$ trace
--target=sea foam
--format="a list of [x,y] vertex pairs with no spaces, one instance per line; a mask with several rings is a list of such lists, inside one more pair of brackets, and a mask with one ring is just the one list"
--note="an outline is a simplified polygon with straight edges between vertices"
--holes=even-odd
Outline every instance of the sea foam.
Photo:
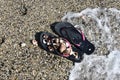
[[[84,32],[87,28],[84,24],[80,23],[82,22],[82,20],[87,23],[91,25],[92,24],[94,24],[96,26],[88,27],[89,30],[87,34],[86,35],[88,34],[88,37],[91,36],[93,37],[89,38],[94,44],[96,47],[96,54],[88,55],[84,55],[84,58],[82,62],[80,63],[75,63],[75,64],[70,72],[69,80],[120,80],[120,46],[119,42],[120,38],[119,39],[120,31],[119,29],[120,25],[120,10],[119,10],[115,8],[98,8],[90,9],[92,8],[88,8],[78,13],[70,12],[69,12],[62,18],[63,22],[65,20],[73,24],[76,28],[81,28]],[[99,47],[105,47],[101,44],[105,45],[108,52],[102,51],[102,48],[99,52]],[[108,55],[96,55],[100,53],[100,52],[104,54],[104,53],[108,53]],[[100,36],[98,39],[97,37],[97,33],[101,35]],[[118,34],[118,38],[117,36]],[[75,20],[76,19],[78,20]],[[93,34],[94,33],[96,34]]]

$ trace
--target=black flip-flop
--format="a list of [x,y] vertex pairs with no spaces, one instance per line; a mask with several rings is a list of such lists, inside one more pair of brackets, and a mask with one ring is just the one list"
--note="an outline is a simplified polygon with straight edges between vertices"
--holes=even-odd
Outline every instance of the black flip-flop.
[[36,33],[35,38],[38,43],[38,46],[47,51],[48,52],[61,56],[70,60],[74,62],[81,62],[81,61],[83,58],[83,53],[78,49],[74,46],[72,46],[73,51],[78,52],[78,58],[74,58],[76,57],[72,55],[67,56],[63,56],[59,51],[60,50],[58,50],[53,47],[55,49],[52,51],[49,50],[47,45],[43,43],[43,35],[47,35],[51,38],[58,38],[56,36],[48,32],[38,32],[40,33]]
[[60,36],[65,38],[71,42],[72,44],[76,46],[85,53],[89,55],[93,53],[95,49],[95,46],[87,40],[87,39],[82,32],[83,31],[78,31],[71,23],[67,22],[56,22],[52,24],[51,23],[51,28],[53,31],[54,32]]

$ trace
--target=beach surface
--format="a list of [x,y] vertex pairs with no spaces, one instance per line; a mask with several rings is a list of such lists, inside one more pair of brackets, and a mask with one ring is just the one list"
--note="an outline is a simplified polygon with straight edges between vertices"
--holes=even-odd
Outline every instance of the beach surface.
[[68,80],[69,74],[70,71],[73,65],[74,64],[70,61],[66,59],[52,54],[47,52],[40,48],[31,44],[31,40],[35,38],[34,35],[35,37],[36,32],[45,31],[46,31],[50,32],[54,34],[50,28],[50,24],[57,21],[61,21],[61,18],[68,12],[79,12],[87,8],[98,8],[96,7],[115,8],[120,9],[120,1],[118,0],[0,0],[0,80]]

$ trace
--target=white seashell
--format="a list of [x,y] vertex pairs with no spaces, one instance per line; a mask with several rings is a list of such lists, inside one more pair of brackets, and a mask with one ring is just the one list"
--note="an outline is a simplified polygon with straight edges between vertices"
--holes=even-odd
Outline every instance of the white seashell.
[[20,45],[21,47],[25,47],[26,45],[26,43],[21,43]]

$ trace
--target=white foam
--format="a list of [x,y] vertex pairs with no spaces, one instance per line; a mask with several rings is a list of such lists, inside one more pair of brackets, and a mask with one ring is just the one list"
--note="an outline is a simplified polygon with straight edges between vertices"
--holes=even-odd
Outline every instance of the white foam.
[[[120,19],[120,10],[118,10],[115,8],[98,8],[90,9],[92,8],[88,8],[78,13],[70,12],[65,15],[62,19],[63,21],[66,20],[71,23],[77,26],[74,27],[81,28],[82,28],[83,32],[85,30],[84,28],[86,27],[82,26],[80,26],[82,25],[78,22],[73,21],[73,18],[81,18],[85,21],[90,23],[89,19],[93,20],[96,24],[96,26],[91,27],[94,28],[99,31],[100,30],[102,31],[98,33],[102,33],[100,39],[96,41],[97,40],[93,39],[96,47],[100,47],[102,46],[98,43],[101,41],[102,41],[101,44],[106,44],[108,52],[109,50],[110,52],[110,53],[107,57],[105,56],[89,55],[90,56],[85,55],[84,58],[84,60],[80,63],[75,63],[75,65],[71,71],[70,72],[69,80],[104,80],[120,80],[120,59],[119,61],[120,55],[120,50],[117,48],[116,43],[117,42],[119,42],[114,36],[118,35],[120,33],[116,33],[119,31],[112,32],[112,30],[115,26],[116,27],[119,29]],[[92,34],[92,29],[89,29],[91,30],[87,32],[91,35],[95,36],[97,35]],[[98,53],[99,53],[99,51],[95,51]]]
[[80,63],[76,63],[74,67],[73,68],[70,73],[71,73],[69,79],[70,80],[103,80],[101,79],[108,80],[120,80],[120,59],[119,61],[120,55],[120,51],[115,50],[117,51],[112,51],[108,57],[103,56],[91,55],[89,56],[85,55],[85,59]]

